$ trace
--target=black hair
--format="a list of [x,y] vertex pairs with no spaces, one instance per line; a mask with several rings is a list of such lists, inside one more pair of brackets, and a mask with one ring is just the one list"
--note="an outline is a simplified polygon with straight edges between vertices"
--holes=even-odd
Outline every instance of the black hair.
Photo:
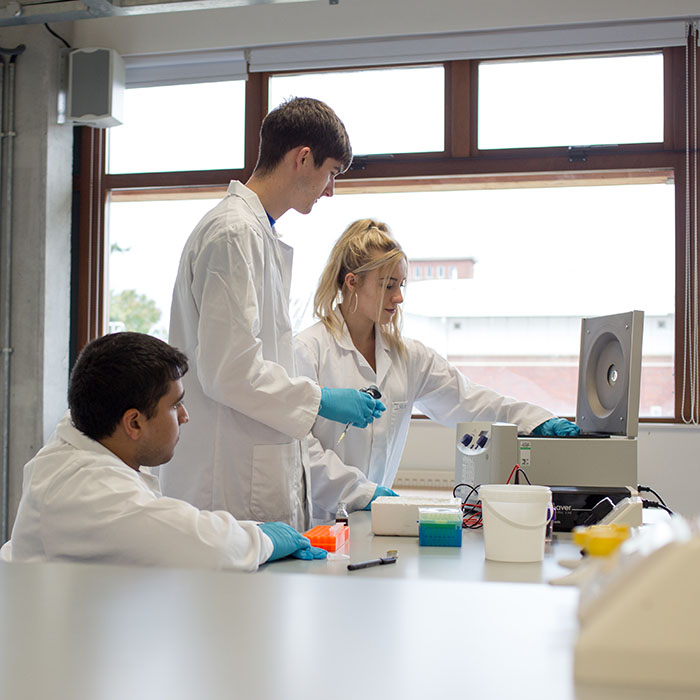
[[348,135],[343,123],[329,106],[317,99],[296,97],[283,103],[267,114],[261,125],[259,155],[255,170],[261,174],[266,174],[273,170],[290,150],[304,145],[310,148],[315,166],[320,167],[329,157],[341,162],[343,172],[348,169],[352,161],[352,152]]
[[123,415],[128,409],[138,409],[149,419],[155,414],[158,402],[168,392],[171,382],[181,378],[188,370],[187,358],[181,351],[154,337],[144,334],[132,332],[122,332],[103,336],[89,343],[81,352],[71,372],[68,393],[68,401],[73,423],[77,429],[95,441],[112,435]]

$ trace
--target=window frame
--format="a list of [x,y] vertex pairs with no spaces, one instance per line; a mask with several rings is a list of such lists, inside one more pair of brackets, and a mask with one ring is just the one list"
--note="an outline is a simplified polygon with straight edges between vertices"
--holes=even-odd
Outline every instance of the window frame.
[[[551,147],[479,150],[477,146],[478,68],[483,59],[445,61],[445,150],[440,153],[412,153],[390,154],[355,159],[349,171],[337,180],[337,190],[391,187],[405,183],[448,183],[456,177],[476,182],[500,178],[570,179],[572,173],[581,178],[633,177],[642,171],[672,171],[675,184],[675,345],[674,349],[675,407],[674,417],[647,419],[656,423],[680,423],[683,385],[686,222],[686,185],[695,186],[693,170],[686,171],[686,69],[689,73],[691,100],[697,90],[698,81],[691,64],[687,69],[688,46],[660,49],[664,59],[664,142],[587,148]],[[105,174],[105,133],[89,127],[76,127],[76,148],[74,226],[75,260],[72,323],[72,361],[84,344],[106,332],[104,282],[108,251],[105,239],[105,209],[111,197],[127,197],[137,192],[151,196],[179,192],[221,192],[231,180],[246,181],[252,174],[257,157],[260,124],[268,109],[268,83],[271,73],[249,73],[246,86],[245,127],[245,165],[242,169],[121,174]],[[649,53],[649,49],[636,51],[603,52],[607,55]],[[406,67],[393,65],[362,66],[361,69]],[[692,260],[691,277],[698,276],[698,261]],[[318,71],[276,71],[274,75]],[[407,65],[437,65],[436,61]],[[691,207],[688,213],[691,225],[694,213]],[[696,309],[700,300],[691,300]]]

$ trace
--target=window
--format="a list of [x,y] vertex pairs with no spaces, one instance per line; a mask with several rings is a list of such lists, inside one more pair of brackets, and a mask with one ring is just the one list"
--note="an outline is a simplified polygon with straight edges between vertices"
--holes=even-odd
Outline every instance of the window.
[[[640,308],[646,311],[641,410],[643,416],[673,415],[674,282],[673,277],[674,187],[661,178],[657,184],[531,188],[508,187],[485,190],[445,189],[433,192],[345,194],[342,183],[334,201],[320,200],[311,218],[289,211],[276,226],[295,251],[290,310],[295,332],[313,323],[312,304],[318,277],[332,246],[346,224],[369,211],[389,224],[410,259],[443,253],[477,260],[473,279],[433,277],[431,265],[405,289],[404,328],[407,337],[417,337],[452,361],[473,381],[542,405],[561,415],[574,415],[575,409],[581,317],[610,314]],[[167,339],[170,301],[181,249],[194,226],[224,193],[213,198],[147,201],[118,197],[110,205],[110,320],[113,330],[136,330]],[[449,225],[461,211],[470,211],[470,234],[455,239]],[[562,260],[558,252],[562,236],[568,241],[573,255]],[[434,233],[428,238],[423,233],[432,224]],[[493,211],[503,213],[495,221]]]
[[[296,330],[310,324],[310,298],[332,243],[352,220],[368,215],[388,222],[414,264],[405,296],[406,332],[437,348],[471,378],[564,415],[574,415],[580,317],[641,309],[645,311],[641,416],[679,420],[684,359],[673,354],[682,337],[684,268],[683,256],[685,165],[685,65],[683,48],[623,55],[451,62],[439,65],[250,76],[239,82],[233,108],[242,127],[220,131],[214,142],[235,132],[240,154],[234,158],[207,147],[199,164],[177,154],[158,156],[154,163],[142,163],[139,146],[128,152],[125,126],[111,131],[111,164],[103,185],[108,193],[109,288],[91,287],[90,309],[112,297],[112,317],[105,308],[103,323],[130,325],[130,306],[141,304],[143,329],[166,336],[170,297],[181,248],[199,216],[221,197],[230,177],[245,181],[252,171],[257,150],[257,133],[264,108],[294,94],[312,95],[331,103],[349,128],[355,154],[368,154],[337,181],[337,198],[321,200],[308,218],[289,211],[278,223],[278,229],[296,250],[291,309]],[[147,108],[129,128],[139,132],[161,121]],[[625,86],[622,102],[607,93],[612,75]],[[169,146],[192,134],[204,138],[185,121]],[[526,83],[536,99],[518,89]]]
[[168,336],[171,298],[181,252],[188,237],[199,220],[223,195],[213,199],[143,200],[116,199],[110,203],[109,212],[110,249],[109,262],[110,300],[109,324],[121,324],[121,329],[148,333],[167,340]]
[[292,96],[304,96],[317,98],[333,106],[345,123],[355,155],[442,151],[444,147],[444,69],[441,65],[428,67],[396,68],[379,70],[341,71],[273,76],[269,82],[269,101],[270,109]]
[[663,142],[663,54],[655,53],[623,56],[604,56],[583,58],[482,62],[479,66],[478,88],[479,92],[478,143],[480,149],[516,148],[656,142]]
[[243,167],[244,151],[245,81],[235,81],[127,89],[125,96],[125,111],[124,124],[109,131],[109,158],[108,173],[141,173],[145,172],[229,169]]
[[[341,185],[335,201],[320,201],[311,217],[289,212],[277,223],[277,229],[295,249],[291,312],[296,332],[313,323],[312,303],[318,277],[332,246],[348,223],[369,213],[387,223],[411,260],[444,254],[477,259],[473,279],[446,279],[441,265],[435,277],[429,264],[424,279],[408,283],[404,295],[404,333],[419,339],[453,362],[472,380],[518,398],[540,404],[561,415],[575,415],[581,318],[619,313],[639,308],[646,310],[641,411],[642,415],[673,415],[674,289],[674,186],[658,175],[656,184],[523,188],[510,181],[508,187],[474,190],[443,187],[443,191],[345,194]],[[468,210],[470,222],[463,235],[455,236],[450,223]],[[571,254],[561,256],[563,241]],[[658,329],[660,319],[668,327]]]

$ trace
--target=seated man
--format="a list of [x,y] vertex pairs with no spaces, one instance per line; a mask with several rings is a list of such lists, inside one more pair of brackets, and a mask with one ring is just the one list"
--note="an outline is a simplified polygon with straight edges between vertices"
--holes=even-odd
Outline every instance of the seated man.
[[323,558],[327,553],[311,546],[308,540],[287,524],[239,521],[224,511],[201,511],[186,502],[161,496],[158,479],[147,468],[167,463],[173,456],[181,425],[189,420],[183,401],[182,377],[189,367],[185,355],[164,342],[147,335],[127,332],[104,336],[88,344],[81,353],[71,373],[68,397],[70,411],[60,422],[48,442],[25,467],[21,501],[10,541],[0,550],[2,560],[29,562],[60,560],[254,571],[264,562],[291,555],[301,559]]

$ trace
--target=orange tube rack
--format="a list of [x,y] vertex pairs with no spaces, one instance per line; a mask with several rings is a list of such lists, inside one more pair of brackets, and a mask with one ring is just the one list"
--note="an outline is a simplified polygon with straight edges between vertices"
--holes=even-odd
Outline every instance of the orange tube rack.
[[341,523],[337,523],[333,525],[319,525],[302,534],[310,540],[312,546],[321,548],[330,552],[334,552],[341,547],[348,541],[349,533],[349,528]]

